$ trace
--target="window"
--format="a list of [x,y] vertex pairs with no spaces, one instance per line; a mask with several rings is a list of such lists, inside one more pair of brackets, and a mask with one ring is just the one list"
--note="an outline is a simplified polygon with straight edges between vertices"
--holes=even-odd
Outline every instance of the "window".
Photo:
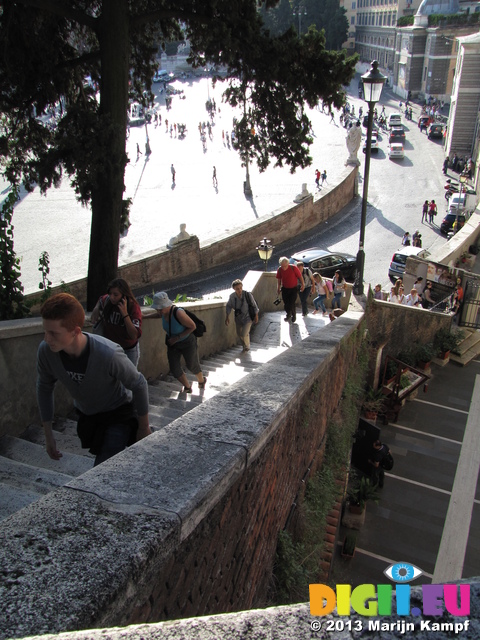
[[356,2],[352,2],[352,10],[355,10],[356,8]]
[[349,24],[354,25],[355,25],[355,16],[352,16],[351,19],[351,23]]

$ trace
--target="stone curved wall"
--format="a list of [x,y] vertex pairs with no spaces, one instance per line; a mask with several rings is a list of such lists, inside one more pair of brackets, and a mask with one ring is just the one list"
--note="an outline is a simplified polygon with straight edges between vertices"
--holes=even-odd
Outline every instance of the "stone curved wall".
[[[324,187],[320,196],[315,199],[311,195],[298,204],[290,203],[255,221],[237,228],[233,234],[228,234],[203,242],[194,236],[169,251],[165,246],[141,256],[129,264],[119,265],[118,276],[127,280],[133,289],[138,289],[152,283],[167,283],[171,280],[183,277],[226,264],[232,261],[232,257],[257,255],[256,246],[263,237],[268,237],[276,245],[311,229],[335,215],[350,202],[356,193],[356,179],[358,168],[349,166],[344,169],[341,179],[337,185]],[[86,297],[86,278],[68,284],[71,293],[84,303]],[[231,247],[236,247],[233,255]],[[61,291],[57,287],[54,292]]]

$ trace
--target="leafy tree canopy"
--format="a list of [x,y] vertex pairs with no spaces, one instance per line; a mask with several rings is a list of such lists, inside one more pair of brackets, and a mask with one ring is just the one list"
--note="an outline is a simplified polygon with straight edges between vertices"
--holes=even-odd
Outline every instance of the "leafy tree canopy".
[[[195,66],[220,65],[227,70],[227,80],[232,82],[226,96],[232,104],[248,104],[249,125],[259,132],[253,138],[252,154],[265,169],[271,157],[294,168],[311,162],[308,153],[310,125],[303,104],[342,105],[340,88],[353,77],[356,60],[341,52],[327,51],[324,34],[311,30],[299,39],[293,29],[272,38],[264,28],[256,0],[26,0],[3,0],[0,10],[0,112],[3,118],[0,133],[0,166],[13,185],[23,181],[28,189],[38,184],[42,191],[59,184],[64,173],[70,177],[79,199],[93,208],[88,275],[87,306],[92,308],[107,282],[116,275],[120,222],[125,213],[124,175],[127,158],[125,151],[128,106],[130,100],[145,102],[157,65],[158,45],[188,39],[191,47],[190,62]],[[266,9],[275,6],[278,0],[267,0]]]
[[347,39],[349,27],[345,8],[340,6],[339,0],[292,0],[280,0],[276,7],[268,9],[264,3],[261,9],[261,14],[266,28],[275,36],[281,35],[292,26],[301,33],[307,32],[310,26],[314,26],[320,31],[324,29],[327,49],[339,50]]

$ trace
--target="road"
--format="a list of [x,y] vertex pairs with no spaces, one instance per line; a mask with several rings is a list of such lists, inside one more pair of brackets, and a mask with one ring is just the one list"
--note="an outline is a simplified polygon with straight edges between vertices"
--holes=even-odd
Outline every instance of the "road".
[[[314,169],[327,170],[329,184],[335,184],[348,154],[345,145],[346,131],[318,109],[311,112],[315,140],[312,146],[313,167],[291,174],[288,168],[270,168],[261,175],[255,167],[249,168],[254,196],[248,201],[242,192],[245,173],[237,154],[227,144],[221,133],[230,131],[234,112],[221,102],[222,86],[213,88],[208,78],[192,78],[174,85],[184,91],[185,99],[175,95],[172,110],[167,112],[163,95],[155,84],[157,106],[162,116],[162,126],[149,125],[149,137],[152,153],[147,159],[144,153],[137,158],[136,144],[144,151],[145,128],[132,128],[127,148],[130,159],[125,178],[126,196],[132,198],[131,225],[127,236],[120,241],[119,265],[130,262],[143,253],[164,247],[170,238],[178,233],[179,223],[186,222],[189,233],[198,235],[201,241],[226,233],[243,223],[253,221],[292,200],[300,192],[303,181],[314,192]],[[421,205],[425,199],[437,199],[440,213],[444,209],[442,164],[443,152],[441,144],[427,139],[414,123],[407,123],[406,158],[402,161],[390,161],[387,156],[387,139],[380,139],[380,153],[372,156],[367,214],[365,280],[388,286],[388,264],[405,231],[420,228]],[[56,284],[85,276],[87,271],[90,212],[75,201],[74,193],[65,181],[59,189],[52,189],[45,198],[38,193],[24,194],[14,213],[15,249],[21,260],[22,281],[27,294],[39,289],[38,259],[42,251],[48,251],[50,258],[50,279]],[[276,248],[274,258],[310,246],[341,250],[353,254],[357,253],[361,203],[361,194],[333,219],[306,235]],[[218,111],[212,140],[207,140],[207,151],[203,152],[198,132],[198,121],[207,119],[204,103],[208,97],[216,99]],[[215,273],[190,278],[189,283],[197,293],[213,286]],[[165,118],[187,125],[188,133],[183,141],[166,131]],[[423,247],[431,247],[439,238],[438,227],[422,226]],[[260,261],[241,261],[228,270],[218,271],[223,276],[233,273],[242,275],[242,268],[261,268]],[[388,114],[398,106],[397,97],[385,89],[380,105],[385,103]],[[364,103],[356,98],[358,78],[351,83],[349,96],[357,111]],[[173,162],[176,169],[176,186],[172,187],[170,167]],[[213,188],[212,178],[213,166],[217,167],[218,189]],[[209,285],[199,284],[205,276]],[[214,288],[224,287],[216,282]]]

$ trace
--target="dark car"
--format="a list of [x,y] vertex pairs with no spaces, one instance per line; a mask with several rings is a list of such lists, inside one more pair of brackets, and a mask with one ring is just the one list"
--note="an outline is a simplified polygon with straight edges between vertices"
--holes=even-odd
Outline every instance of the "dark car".
[[427,130],[427,135],[429,139],[435,138],[439,138],[442,139],[444,134],[444,128],[442,124],[430,124],[430,125]]
[[405,139],[405,131],[403,127],[404,126],[394,126],[390,131],[389,142],[400,142],[404,143]]
[[[453,226],[457,218],[457,213],[448,213],[443,219],[440,226],[440,231],[445,234],[452,230],[453,230]],[[458,214],[458,220],[459,228],[462,228],[464,226],[466,219],[465,215],[461,214]]]
[[297,253],[292,256],[292,260],[301,261],[313,271],[318,273],[323,277],[332,278],[337,270],[341,271],[346,280],[354,281],[356,266],[356,258],[348,254],[332,252],[315,247]]

